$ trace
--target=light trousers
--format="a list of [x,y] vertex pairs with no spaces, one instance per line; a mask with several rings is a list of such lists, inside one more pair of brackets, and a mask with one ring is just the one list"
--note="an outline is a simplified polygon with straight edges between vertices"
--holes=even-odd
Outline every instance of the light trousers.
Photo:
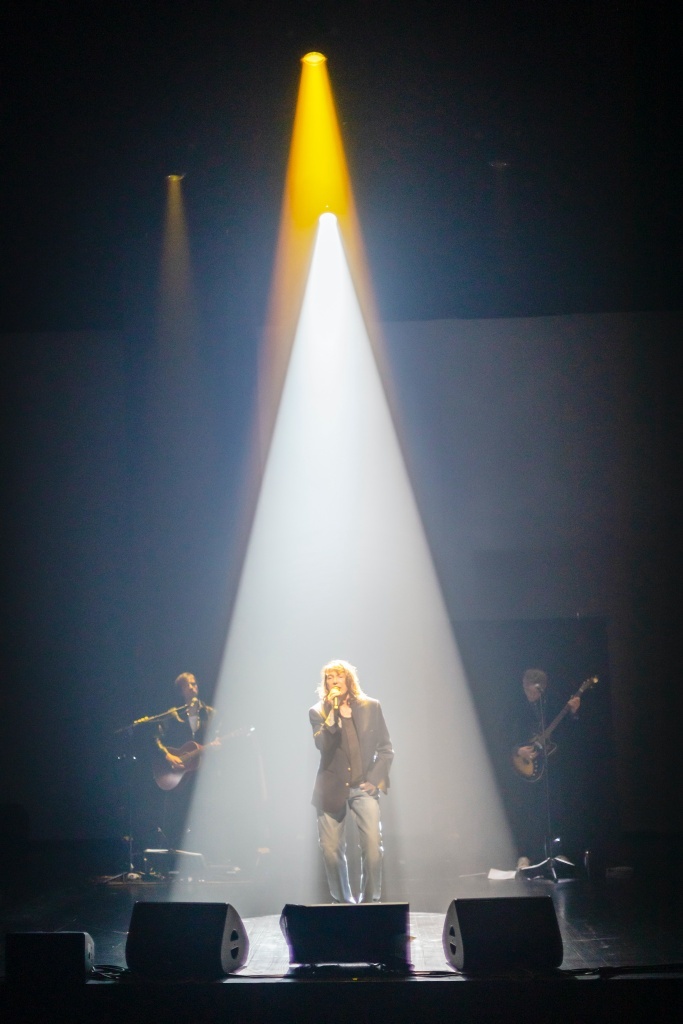
[[347,807],[353,814],[358,828],[361,857],[361,870],[359,902],[379,901],[381,897],[382,865],[383,850],[379,803],[379,794],[371,795],[358,788],[350,788],[346,805],[338,816],[321,811],[317,818],[319,842],[323,857],[329,890],[333,900],[345,903],[354,903],[350,885],[346,852],[346,823]]

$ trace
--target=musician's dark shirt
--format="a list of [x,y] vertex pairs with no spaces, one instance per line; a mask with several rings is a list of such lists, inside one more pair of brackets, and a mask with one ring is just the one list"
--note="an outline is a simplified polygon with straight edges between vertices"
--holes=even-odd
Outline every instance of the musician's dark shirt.
[[[565,705],[567,701],[558,698],[554,692],[549,694],[546,690],[543,700],[543,709],[541,707],[541,701],[529,702],[523,692],[512,725],[511,736],[513,749],[529,744],[532,738],[541,733],[543,726],[547,729]],[[569,710],[564,718],[553,731],[550,738],[553,743],[558,743],[558,733],[561,738],[565,728],[566,719],[575,719],[575,715]],[[541,710],[543,710],[543,721],[542,725]]]
[[179,749],[186,743],[193,740],[201,745],[206,743],[211,737],[207,735],[214,715],[214,709],[200,702],[199,722],[197,731],[193,733],[188,716],[186,711],[171,714],[161,721],[158,727],[157,744],[163,754],[164,749]]

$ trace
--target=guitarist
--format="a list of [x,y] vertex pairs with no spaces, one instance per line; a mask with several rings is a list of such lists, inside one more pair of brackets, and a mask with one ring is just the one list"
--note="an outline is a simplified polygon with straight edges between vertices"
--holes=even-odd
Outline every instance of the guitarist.
[[[171,769],[182,770],[184,761],[175,752],[192,740],[201,746],[207,743],[207,736],[216,711],[200,700],[198,683],[192,673],[184,672],[174,680],[178,703],[184,705],[184,709],[166,716],[159,725],[156,740],[159,755]],[[197,771],[188,771],[182,777],[177,787],[165,794],[162,830],[170,849],[186,849],[189,845],[186,833],[186,819],[189,812]]]
[[[543,781],[531,784],[517,776],[512,781],[514,785],[512,822],[519,848],[525,855],[519,857],[518,868],[540,861],[545,855],[543,843],[546,829],[546,810],[544,785]],[[548,676],[542,669],[530,668],[524,672],[522,681],[525,703],[516,725],[517,754],[526,758],[539,758],[543,756],[529,741],[531,737],[542,732],[542,707],[546,727],[555,715],[555,701],[548,701]],[[563,818],[561,783],[558,773],[553,771],[552,810],[556,824]],[[570,713],[569,717],[573,719],[579,709],[581,698],[576,694],[567,703]]]
[[[530,727],[535,735],[541,732],[540,703],[546,692],[548,683],[547,673],[539,669],[528,669],[524,673],[522,683],[525,696],[527,700],[533,706],[533,720],[529,719]],[[525,744],[517,748],[517,753],[523,757],[533,758],[536,756],[540,756],[533,746]],[[567,703],[573,716],[579,711],[581,699],[579,695],[575,695]]]

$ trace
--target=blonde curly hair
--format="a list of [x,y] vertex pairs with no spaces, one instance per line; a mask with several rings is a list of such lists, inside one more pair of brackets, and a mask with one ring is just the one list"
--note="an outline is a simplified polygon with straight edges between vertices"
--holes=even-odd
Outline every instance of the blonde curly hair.
[[324,701],[330,688],[327,677],[328,673],[334,670],[343,671],[346,676],[346,685],[352,699],[358,701],[365,699],[366,696],[362,690],[358,679],[357,668],[345,660],[333,660],[324,665],[321,671],[321,681],[317,691],[319,698]]

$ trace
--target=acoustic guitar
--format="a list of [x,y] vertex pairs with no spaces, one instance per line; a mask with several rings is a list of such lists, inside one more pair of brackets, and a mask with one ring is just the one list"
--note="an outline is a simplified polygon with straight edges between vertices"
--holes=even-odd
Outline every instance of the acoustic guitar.
[[570,710],[569,704],[573,698],[579,696],[598,683],[598,676],[586,678],[578,690],[569,700],[558,714],[542,733],[536,735],[525,745],[534,748],[531,755],[521,754],[518,747],[512,751],[512,765],[519,774],[529,782],[535,782],[542,778],[545,768],[545,759],[541,755],[544,747],[546,751],[546,757],[552,755],[557,748],[555,744],[548,742],[551,734]]
[[158,759],[153,766],[153,773],[156,784],[164,791],[170,791],[176,788],[187,773],[196,771],[199,765],[203,753],[212,748],[220,746],[222,741],[250,734],[254,729],[240,728],[218,737],[206,744],[200,744],[193,740],[186,742],[181,748],[166,747],[169,753],[181,759],[182,764],[177,766],[171,764],[165,759]]

